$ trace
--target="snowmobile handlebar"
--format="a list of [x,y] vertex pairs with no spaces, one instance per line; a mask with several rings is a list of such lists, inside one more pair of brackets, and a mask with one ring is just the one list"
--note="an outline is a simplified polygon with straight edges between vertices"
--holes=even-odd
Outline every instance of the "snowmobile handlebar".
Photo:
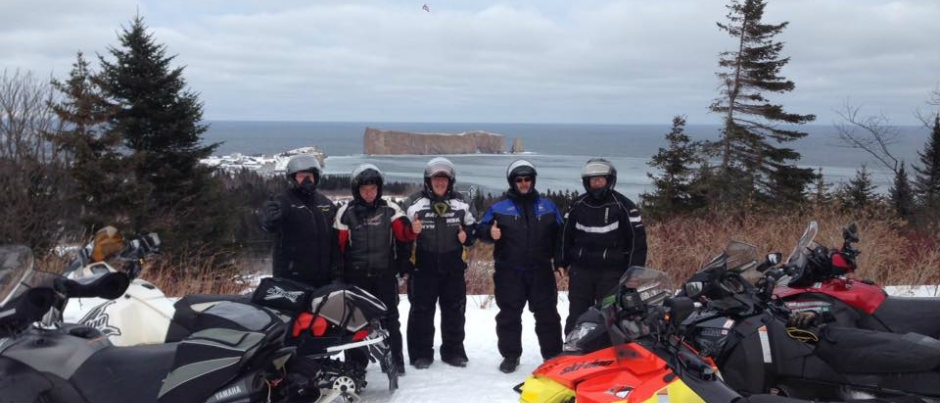
[[97,298],[113,299],[117,298],[124,294],[130,282],[128,274],[119,272],[108,272],[97,274],[93,276],[76,279],[71,279],[64,277],[58,277],[54,280],[53,287],[55,290],[63,294],[68,298]]

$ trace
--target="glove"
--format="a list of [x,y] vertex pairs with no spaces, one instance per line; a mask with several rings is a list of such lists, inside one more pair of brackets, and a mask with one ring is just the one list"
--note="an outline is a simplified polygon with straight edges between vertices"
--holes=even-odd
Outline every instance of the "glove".
[[815,327],[819,324],[819,318],[817,313],[813,311],[801,311],[792,313],[788,319],[788,327],[793,327],[801,329],[807,329]]
[[269,225],[274,223],[280,220],[282,216],[282,212],[279,202],[271,200],[264,203],[263,208],[263,218],[268,227]]

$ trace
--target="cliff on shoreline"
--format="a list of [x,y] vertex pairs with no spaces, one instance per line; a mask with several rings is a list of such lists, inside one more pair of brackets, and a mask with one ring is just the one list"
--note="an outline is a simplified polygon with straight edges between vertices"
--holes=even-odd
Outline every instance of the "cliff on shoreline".
[[505,139],[503,135],[481,131],[464,132],[455,134],[441,133],[419,133],[389,130],[389,131],[368,127],[365,131],[363,138],[363,153],[370,155],[399,155],[403,154],[426,155],[449,154],[472,154],[476,153],[495,154],[501,154],[506,152]]

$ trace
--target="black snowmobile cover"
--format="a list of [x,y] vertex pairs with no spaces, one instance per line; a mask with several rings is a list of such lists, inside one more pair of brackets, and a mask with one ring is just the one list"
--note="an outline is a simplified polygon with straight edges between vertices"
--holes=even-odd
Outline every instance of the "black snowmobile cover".
[[329,322],[337,326],[342,327],[351,332],[355,332],[364,328],[374,319],[379,319],[386,311],[386,306],[377,298],[359,287],[342,284],[332,284],[317,289],[312,293],[310,301],[310,311],[315,315],[321,316]]
[[345,329],[351,332],[355,332],[367,326],[371,320],[380,318],[385,312],[387,308],[379,299],[359,287],[345,284],[331,284],[318,288],[314,288],[302,283],[282,278],[269,277],[262,280],[252,296],[252,302],[260,305],[282,310],[298,313],[306,311],[322,317],[332,324]]

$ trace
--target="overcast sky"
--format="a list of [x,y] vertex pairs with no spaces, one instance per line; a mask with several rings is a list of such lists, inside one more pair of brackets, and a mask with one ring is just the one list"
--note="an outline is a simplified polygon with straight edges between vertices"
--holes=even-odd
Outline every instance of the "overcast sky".
[[[155,37],[183,67],[188,86],[205,102],[204,119],[217,120],[642,123],[669,124],[674,115],[685,114],[691,124],[718,123],[719,117],[706,110],[718,93],[718,53],[736,48],[734,40],[715,26],[726,19],[725,0],[514,0],[429,0],[427,13],[422,0],[331,1],[327,0],[27,0],[5,0],[0,8],[0,69],[30,71],[41,77],[66,77],[78,51],[95,56],[118,44],[117,36],[139,12]],[[797,83],[794,93],[768,96],[794,113],[815,113],[819,124],[831,125],[846,102],[862,108],[862,115],[884,115],[895,124],[916,124],[915,111],[931,108],[925,103],[940,86],[940,0],[770,0],[764,14],[764,23],[790,22],[780,39],[786,43],[782,55],[792,58],[781,74]]]

